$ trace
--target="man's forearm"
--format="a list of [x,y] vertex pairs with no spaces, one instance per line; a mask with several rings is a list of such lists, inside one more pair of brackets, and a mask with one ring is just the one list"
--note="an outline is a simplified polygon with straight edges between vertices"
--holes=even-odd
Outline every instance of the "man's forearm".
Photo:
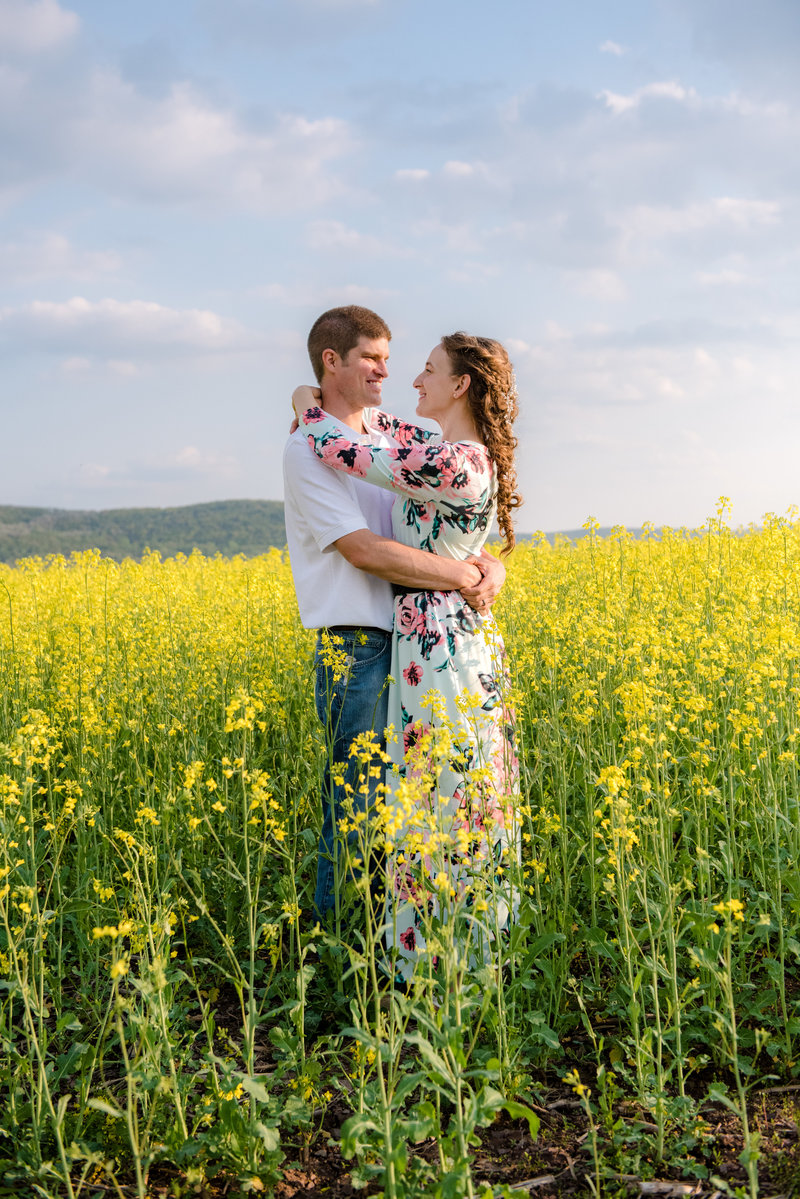
[[341,538],[335,543],[338,551],[355,567],[393,583],[408,587],[429,590],[455,590],[473,585],[480,581],[480,573],[476,567],[464,562],[445,558],[372,533],[364,529]]

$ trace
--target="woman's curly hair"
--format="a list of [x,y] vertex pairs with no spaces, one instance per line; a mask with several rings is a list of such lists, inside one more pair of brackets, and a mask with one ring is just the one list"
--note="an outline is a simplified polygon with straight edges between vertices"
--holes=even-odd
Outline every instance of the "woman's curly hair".
[[522,497],[516,489],[517,478],[514,457],[517,441],[511,428],[518,414],[518,399],[513,368],[505,348],[495,339],[473,336],[460,331],[441,338],[441,344],[449,358],[454,376],[469,375],[470,381],[467,402],[470,413],[495,465],[497,480],[497,520],[505,544],[501,554],[506,555],[516,545],[512,520],[512,511],[521,505]]

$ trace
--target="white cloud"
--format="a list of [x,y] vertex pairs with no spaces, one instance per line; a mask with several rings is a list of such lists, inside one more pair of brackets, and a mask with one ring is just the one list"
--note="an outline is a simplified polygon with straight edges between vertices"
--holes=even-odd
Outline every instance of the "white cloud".
[[208,97],[190,82],[175,82],[165,93],[144,90],[111,69],[96,69],[85,77],[76,75],[66,97],[53,91],[45,74],[0,73],[0,140],[11,150],[7,178],[19,186],[66,174],[115,195],[155,204],[180,204],[199,209],[230,206],[270,215],[320,206],[345,190],[329,167],[354,147],[349,123],[336,117],[309,118],[298,112],[279,111],[257,120],[246,117],[233,106]]
[[79,473],[85,477],[88,482],[102,482],[109,478],[112,473],[112,469],[110,466],[98,463],[91,462],[82,464],[79,468]]
[[644,101],[654,99],[666,99],[681,102],[698,100],[698,95],[694,88],[686,88],[675,80],[649,83],[628,95],[619,94],[604,89],[599,95],[605,102],[607,107],[615,114],[620,114],[638,108]]
[[544,329],[546,342],[558,342],[572,339],[569,330],[554,320],[548,319],[545,323]]
[[[522,406],[520,468],[526,502],[521,527],[575,528],[590,510],[606,525],[622,520],[635,525],[648,518],[675,525],[701,523],[720,494],[732,495],[747,519],[754,519],[770,505],[778,511],[797,496],[796,475],[790,465],[796,439],[787,432],[796,428],[795,401],[798,354],[794,348],[779,360],[772,349],[748,343],[745,331],[739,342],[742,352],[734,357],[698,342],[681,346],[594,345],[573,334],[556,343],[542,341],[539,352],[516,356]],[[785,430],[776,441],[774,428]]]
[[55,0],[0,0],[0,54],[16,53],[35,54],[55,49],[71,39],[81,23],[76,13],[62,8]]
[[108,360],[108,369],[114,374],[124,378],[131,378],[139,374],[139,368],[132,362],[127,360],[113,359]]
[[210,102],[188,84],[175,84],[166,97],[148,98],[114,74],[96,74],[87,106],[71,131],[75,147],[92,175],[103,180],[108,186],[154,200],[191,202],[228,200],[252,210],[273,213],[295,207],[317,207],[338,190],[336,183],[325,175],[324,165],[351,149],[352,138],[346,123],[334,117],[312,120],[296,114],[280,114],[268,129],[259,130],[246,127],[232,110]]
[[716,271],[698,271],[695,277],[698,283],[704,287],[737,287],[748,281],[748,277],[744,272],[731,269],[724,269]]
[[307,243],[309,247],[316,250],[353,253],[374,256],[404,256],[407,252],[374,235],[360,232],[336,220],[322,220],[309,223],[307,231]]
[[571,286],[578,294],[590,299],[613,302],[619,302],[627,298],[627,289],[623,280],[617,272],[605,269],[592,269],[583,271],[568,272],[567,277]]
[[[397,290],[358,284],[340,284],[320,287],[319,284],[293,284],[271,283],[255,288],[253,293],[266,300],[273,301],[285,306],[321,309],[348,304],[359,304],[371,307],[378,307],[389,299],[394,299],[398,294]],[[293,350],[304,347],[305,339],[299,334],[292,334],[292,342],[287,348]]]
[[65,236],[54,232],[45,232],[12,242],[0,243],[0,276],[6,283],[10,282],[30,284],[44,279],[63,278],[82,281],[92,280],[118,270],[122,264],[118,253],[107,251],[89,251],[76,248]]
[[235,459],[230,455],[204,451],[193,445],[187,445],[166,460],[167,464],[193,472],[212,472],[217,473],[221,471],[227,473],[235,464]]
[[476,167],[472,163],[455,160],[446,161],[442,169],[443,175],[455,178],[465,178],[473,176],[476,171]]
[[222,317],[212,311],[195,309],[173,309],[153,302],[106,299],[94,303],[79,296],[65,302],[37,301],[17,307],[0,309],[0,341],[17,350],[34,349],[59,352],[74,350],[68,361],[80,361],[83,355],[119,358],[127,363],[129,353],[184,354],[228,353],[254,348],[259,340],[237,322]]
[[708,351],[701,347],[697,347],[694,354],[695,360],[698,367],[712,373],[719,374],[719,362]]
[[64,375],[86,375],[90,373],[99,371],[123,378],[135,378],[139,373],[139,368],[132,361],[117,359],[101,360],[78,356],[74,356],[61,361],[60,368]]
[[419,168],[404,168],[395,171],[394,176],[397,180],[415,182],[424,181],[430,177],[430,173],[427,169]]
[[[354,22],[364,21],[368,29],[379,23],[385,29],[386,22],[381,20],[390,8],[387,0],[271,0],[268,4],[261,0],[201,0],[194,6],[210,27],[215,43],[246,43],[249,49],[256,45],[270,53],[294,51],[300,41],[305,46],[324,46],[327,55],[332,45],[339,45],[352,35]],[[381,45],[377,50],[378,55],[385,55],[385,46]],[[337,69],[340,73],[344,66],[340,61]]]
[[728,228],[746,232],[778,223],[781,215],[781,204],[776,201],[751,200],[738,197],[722,196],[706,201],[692,203],[681,207],[639,205],[621,213],[617,219],[626,234],[649,238],[659,238],[721,228]]
[[612,40],[606,40],[601,44],[599,48],[602,53],[607,53],[616,56],[623,56],[628,52],[626,47]]
[[752,92],[755,88],[772,97],[781,91],[798,92],[797,48],[800,35],[800,9],[795,0],[760,0],[756,5],[744,0],[669,0],[670,7],[682,11],[690,27],[690,37],[697,52],[707,58],[723,62],[728,71],[738,75]]
[[111,494],[122,489],[143,488],[153,484],[164,486],[191,480],[202,480],[224,484],[237,477],[239,463],[234,455],[223,451],[209,450],[190,444],[172,452],[154,457],[138,457],[103,463],[92,461],[82,463],[78,470],[87,486],[100,485]]
[[73,356],[64,360],[61,364],[61,370],[66,374],[81,374],[90,370],[92,365],[91,360],[85,357],[77,356]]

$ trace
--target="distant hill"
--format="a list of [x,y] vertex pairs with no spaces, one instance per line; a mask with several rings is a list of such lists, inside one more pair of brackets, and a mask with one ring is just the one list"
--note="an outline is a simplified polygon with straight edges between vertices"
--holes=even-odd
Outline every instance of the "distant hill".
[[[97,548],[106,556],[121,560],[126,557],[140,558],[146,548],[159,551],[164,558],[198,549],[208,556],[213,554],[257,556],[273,547],[284,548],[286,544],[283,502],[252,500],[229,500],[172,508],[129,508],[99,511],[0,506],[0,562],[11,563],[23,558],[59,553],[67,556],[73,551]],[[546,534],[551,545],[560,537],[578,541],[589,533],[582,528]],[[612,531],[609,526],[597,530],[598,537],[607,537]],[[530,540],[532,534],[519,532],[517,538],[520,543]],[[628,530],[634,538],[642,536],[642,529]]]
[[0,505],[0,562],[13,563],[21,558],[58,553],[68,556],[72,551],[97,548],[106,556],[121,560],[126,557],[140,558],[146,548],[159,551],[165,557],[198,549],[207,555],[222,554],[255,556],[275,547],[284,548],[286,541],[283,504],[277,501],[230,500],[172,508],[132,508],[98,511],[86,511],[4,506]]

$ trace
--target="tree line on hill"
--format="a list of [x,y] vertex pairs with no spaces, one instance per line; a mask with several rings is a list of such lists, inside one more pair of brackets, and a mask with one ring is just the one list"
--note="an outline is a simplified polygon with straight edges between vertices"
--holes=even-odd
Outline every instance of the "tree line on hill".
[[[147,549],[159,551],[164,558],[198,549],[208,557],[218,553],[230,557],[240,554],[251,557],[267,552],[271,547],[286,548],[286,534],[283,503],[278,501],[253,500],[228,500],[170,508],[129,508],[97,511],[9,506],[0,505],[0,562],[12,564],[24,558],[60,554],[68,557],[74,550],[99,549],[103,555],[120,561],[127,557],[139,559]],[[558,537],[576,541],[587,535],[588,530],[581,528],[546,535],[551,545]],[[595,530],[599,537],[608,536],[612,529],[606,527]],[[517,533],[518,541],[523,542],[531,538],[531,533]],[[633,537],[641,536],[642,529],[631,529]]]
[[274,547],[283,548],[286,543],[283,503],[276,501],[252,500],[229,500],[171,508],[130,508],[99,511],[86,511],[7,506],[0,506],[0,561],[10,564],[28,557],[41,557],[97,548],[104,555],[120,561],[127,557],[140,559],[146,549],[157,550],[165,557],[191,553],[195,548],[210,556],[217,554],[256,556]]

